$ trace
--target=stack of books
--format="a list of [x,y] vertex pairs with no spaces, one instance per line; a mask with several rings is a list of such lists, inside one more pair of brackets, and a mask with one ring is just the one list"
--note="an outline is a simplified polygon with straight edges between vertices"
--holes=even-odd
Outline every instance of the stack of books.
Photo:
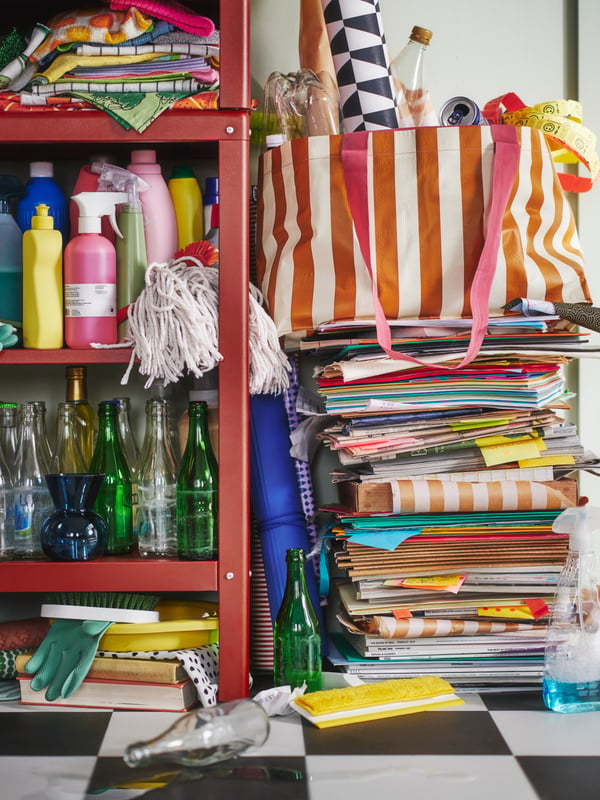
[[22,704],[35,705],[184,712],[199,704],[196,684],[190,679],[180,662],[176,660],[155,660],[148,658],[128,658],[96,657],[86,677],[78,689],[68,697],[50,701],[45,698],[45,690],[37,691],[31,688],[32,677],[24,672],[25,666],[32,654],[19,655],[16,664]]
[[[585,335],[564,329],[557,319],[509,317],[490,329],[478,357],[464,368],[460,363],[467,346],[463,328],[452,331],[433,322],[429,331],[395,327],[392,347],[426,364],[391,359],[366,335],[354,329],[344,342],[339,330],[327,333],[316,349],[322,362],[316,371],[317,390],[332,421],[318,436],[338,456],[339,466],[330,475],[338,490],[339,502],[324,509],[335,515],[327,536],[337,624],[331,627],[329,658],[338,667],[369,681],[434,673],[467,690],[531,688],[541,683],[545,634],[557,581],[567,554],[568,536],[553,531],[553,522],[564,509],[578,504],[576,470],[596,467],[598,460],[582,446],[575,427],[561,416],[571,407],[564,371],[572,357],[595,353]],[[315,344],[314,339],[304,342],[304,350]]]

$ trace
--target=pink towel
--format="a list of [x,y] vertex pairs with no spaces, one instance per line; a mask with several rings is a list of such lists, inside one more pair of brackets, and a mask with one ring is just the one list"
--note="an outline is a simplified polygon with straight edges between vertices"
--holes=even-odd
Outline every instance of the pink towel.
[[[135,7],[142,12],[171,23],[181,30],[202,36],[206,36],[214,33],[215,25],[211,20],[195,13],[175,0],[135,0]],[[111,0],[110,5],[112,10],[129,8],[134,0]]]

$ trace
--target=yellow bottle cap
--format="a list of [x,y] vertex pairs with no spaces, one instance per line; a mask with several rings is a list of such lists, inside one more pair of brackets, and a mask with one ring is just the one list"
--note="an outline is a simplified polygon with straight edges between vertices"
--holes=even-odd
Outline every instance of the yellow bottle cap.
[[44,204],[40,204],[36,206],[36,214],[31,219],[31,225],[32,229],[54,229],[54,218],[48,214],[49,210],[49,206]]

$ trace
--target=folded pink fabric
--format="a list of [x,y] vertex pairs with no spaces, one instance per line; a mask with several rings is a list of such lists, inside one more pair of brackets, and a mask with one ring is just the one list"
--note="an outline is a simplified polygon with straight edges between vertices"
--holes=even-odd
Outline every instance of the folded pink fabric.
[[114,10],[128,8],[133,5],[142,12],[171,23],[181,30],[202,36],[207,36],[213,33],[215,26],[211,19],[199,15],[175,0],[110,0],[110,8]]

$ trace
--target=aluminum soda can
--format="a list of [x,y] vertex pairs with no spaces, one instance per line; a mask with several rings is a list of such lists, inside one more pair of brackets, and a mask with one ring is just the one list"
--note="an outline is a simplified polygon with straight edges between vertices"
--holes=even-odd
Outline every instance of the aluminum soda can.
[[481,115],[481,110],[477,104],[469,98],[461,96],[450,98],[442,107],[439,115],[441,125],[445,126],[458,125],[478,125],[487,124],[486,119]]

